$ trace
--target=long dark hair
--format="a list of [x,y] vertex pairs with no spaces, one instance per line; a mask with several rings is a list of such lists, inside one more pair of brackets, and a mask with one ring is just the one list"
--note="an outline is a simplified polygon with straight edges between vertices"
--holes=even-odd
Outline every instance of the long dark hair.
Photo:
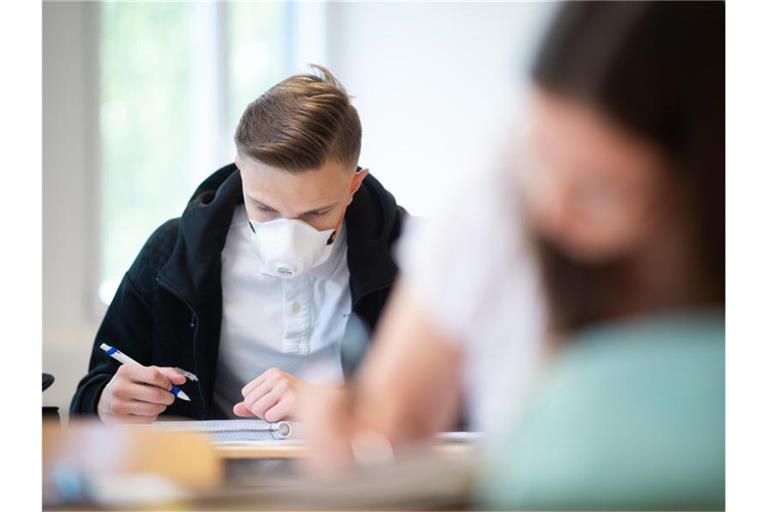
[[[708,304],[723,305],[725,280],[724,260],[725,242],[724,210],[725,126],[725,47],[724,2],[566,2],[560,7],[544,39],[532,69],[533,80],[539,87],[553,93],[587,102],[629,132],[645,139],[661,150],[672,164],[690,215],[690,242],[700,268],[695,278],[700,287],[691,305]],[[549,303],[552,329],[562,332],[613,316],[612,308],[623,292],[616,285],[621,269],[617,264],[588,265],[568,257],[551,242],[537,237],[535,241]]]

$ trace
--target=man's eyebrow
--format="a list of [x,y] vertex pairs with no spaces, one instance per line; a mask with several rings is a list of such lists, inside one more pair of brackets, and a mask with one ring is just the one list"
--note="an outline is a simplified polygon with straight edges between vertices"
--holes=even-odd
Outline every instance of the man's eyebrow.
[[277,211],[274,208],[252,197],[250,197],[251,200],[259,206],[268,209]]
[[337,205],[338,203],[339,202],[335,202],[335,203],[325,206],[313,209],[305,212],[300,215],[303,216],[314,213],[318,213],[322,211],[327,210]]
[[[338,204],[338,201],[332,204],[310,210],[303,213],[299,216],[305,216],[313,213],[317,213],[334,207]],[[257,199],[250,197],[250,199],[260,207],[274,211],[278,211],[276,209]]]

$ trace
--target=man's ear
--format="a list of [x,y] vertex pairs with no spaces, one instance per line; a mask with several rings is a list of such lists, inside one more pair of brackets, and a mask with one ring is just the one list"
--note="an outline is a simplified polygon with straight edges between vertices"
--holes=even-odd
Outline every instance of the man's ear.
[[236,153],[234,160],[234,164],[235,164],[238,170],[242,169],[241,168],[241,162],[240,158],[239,153]]
[[369,172],[369,168],[362,168],[354,173],[350,186],[351,191],[348,203],[349,205],[353,199],[355,194],[358,190],[362,184]]

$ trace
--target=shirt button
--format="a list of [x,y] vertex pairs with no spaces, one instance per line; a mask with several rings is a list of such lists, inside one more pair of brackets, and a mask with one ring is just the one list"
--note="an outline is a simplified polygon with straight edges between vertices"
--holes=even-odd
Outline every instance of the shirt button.
[[292,310],[293,314],[297,314],[299,313],[301,309],[301,306],[298,302],[294,302],[292,305]]

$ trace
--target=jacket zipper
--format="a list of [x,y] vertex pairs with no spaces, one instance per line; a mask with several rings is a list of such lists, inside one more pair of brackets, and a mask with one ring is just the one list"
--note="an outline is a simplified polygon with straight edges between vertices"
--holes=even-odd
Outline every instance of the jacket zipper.
[[[197,337],[199,322],[199,318],[194,309],[188,301],[181,297],[179,293],[175,290],[166,282],[165,282],[158,277],[156,280],[159,286],[163,287],[186,306],[191,314],[192,318],[190,325],[192,329],[192,341],[193,363],[195,366],[195,373],[199,373],[200,366],[197,359]],[[200,395],[203,408],[203,412],[206,418],[208,417],[208,408],[206,404],[204,393],[202,387],[202,383],[198,382],[198,387],[200,391]]]

